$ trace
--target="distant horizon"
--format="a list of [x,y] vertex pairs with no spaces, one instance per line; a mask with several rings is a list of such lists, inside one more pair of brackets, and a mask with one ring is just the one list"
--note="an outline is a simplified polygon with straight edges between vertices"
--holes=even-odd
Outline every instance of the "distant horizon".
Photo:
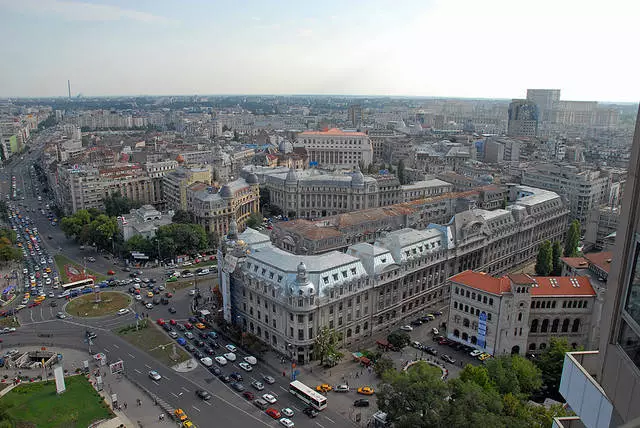
[[[254,97],[313,97],[324,98],[337,97],[343,98],[400,99],[448,99],[509,102],[514,99],[526,99],[526,97],[503,98],[450,96],[412,95],[382,95],[370,94],[366,95],[350,94],[323,94],[301,93],[228,93],[206,94],[195,93],[191,94],[131,94],[109,95],[88,95],[82,94],[74,95],[70,98],[64,95],[56,96],[0,96],[0,100],[65,100],[69,101],[91,99],[140,98],[186,97]],[[630,105],[638,105],[640,101],[634,101],[591,100],[567,99],[561,98],[561,101],[594,102],[605,104]]]
[[526,98],[526,88],[561,88],[561,99],[634,104],[640,95],[640,59],[633,50],[640,3],[629,0],[538,0],[535,5],[507,0],[406,0],[401,3],[390,0],[368,0],[311,2],[246,0],[242,2],[189,0],[180,3],[169,0],[0,0],[0,33],[7,42],[0,45],[0,55],[10,61],[0,69],[0,97],[30,98],[65,97],[70,79],[72,95],[83,94],[88,97],[106,97],[124,94],[214,94],[333,95],[486,99]]

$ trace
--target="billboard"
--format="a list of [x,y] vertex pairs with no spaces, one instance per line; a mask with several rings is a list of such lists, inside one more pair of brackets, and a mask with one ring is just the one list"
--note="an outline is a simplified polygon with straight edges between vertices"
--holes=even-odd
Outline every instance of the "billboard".
[[122,359],[111,364],[109,365],[111,373],[112,374],[120,373],[124,371],[124,365]]
[[480,317],[479,315],[478,330],[478,340],[477,344],[481,347],[485,349],[486,345],[487,319],[487,315],[486,312],[481,312]]
[[64,371],[62,366],[58,365],[59,366],[56,366],[54,370],[54,374],[56,385],[56,389],[58,394],[65,392],[66,388],[64,377]]

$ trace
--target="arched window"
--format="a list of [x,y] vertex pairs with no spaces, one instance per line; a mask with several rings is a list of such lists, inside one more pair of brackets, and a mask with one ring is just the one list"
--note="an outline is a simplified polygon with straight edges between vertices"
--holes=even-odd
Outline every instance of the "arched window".
[[365,322],[363,328],[363,330],[368,330],[368,322]]
[[358,324],[355,328],[355,333],[356,335],[360,333],[360,327]]
[[559,319],[554,319],[552,323],[551,332],[554,333],[558,331],[559,321]]
[[572,328],[572,332],[578,332],[580,327],[580,320],[581,319],[577,318],[573,321]]
[[537,333],[538,327],[539,322],[538,319],[533,319],[531,323],[530,330],[531,333]]
[[468,334],[466,333],[462,333],[462,338],[464,341],[468,341]]
[[561,330],[562,333],[567,332],[569,327],[570,321],[569,319],[564,319]]
[[454,337],[459,337],[460,335],[460,334],[459,330],[455,329],[453,333]]
[[477,337],[475,336],[471,336],[470,341],[471,343],[475,345],[476,343],[477,345]]
[[522,321],[522,313],[521,311],[518,315],[518,321]]
[[463,326],[465,327],[469,327],[470,322],[469,319],[465,318],[463,320]]
[[540,328],[541,333],[544,333],[548,331],[549,321],[548,319],[544,319],[541,325],[541,330]]

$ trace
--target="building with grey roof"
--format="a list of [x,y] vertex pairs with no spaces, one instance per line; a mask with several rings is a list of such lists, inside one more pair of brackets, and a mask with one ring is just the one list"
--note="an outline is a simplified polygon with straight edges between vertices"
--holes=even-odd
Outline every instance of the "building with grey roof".
[[169,211],[164,214],[157,210],[152,205],[144,205],[138,209],[134,209],[129,213],[117,218],[120,231],[125,241],[134,236],[142,236],[146,238],[153,238],[159,227],[172,223],[173,211]]
[[[344,252],[334,251],[311,255],[293,254],[275,246],[252,229],[226,240],[219,253],[220,264],[219,277],[223,299],[223,314],[228,322],[239,323],[242,328],[282,353],[290,353],[301,365],[313,359],[313,346],[316,335],[324,327],[335,329],[341,335],[344,345],[355,344],[376,333],[384,332],[425,313],[442,307],[450,299],[447,278],[468,269],[481,270],[493,275],[500,275],[535,259],[539,247],[544,241],[562,239],[568,213],[559,197],[551,192],[524,195],[531,190],[523,188],[520,197],[524,202],[521,206],[518,199],[506,209],[493,210],[472,209],[457,214],[446,224],[417,229],[408,228],[382,233],[372,241],[352,244]],[[513,193],[518,196],[517,185]]]

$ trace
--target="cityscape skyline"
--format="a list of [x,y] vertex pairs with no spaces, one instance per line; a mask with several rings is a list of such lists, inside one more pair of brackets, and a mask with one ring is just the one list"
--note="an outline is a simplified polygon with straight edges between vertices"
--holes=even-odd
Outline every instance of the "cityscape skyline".
[[[495,0],[478,5],[470,1],[442,2],[408,2],[402,8],[385,1],[344,5],[334,2],[312,5],[289,3],[274,8],[253,1],[238,7],[229,3],[211,4],[196,2],[179,8],[169,2],[137,2],[135,11],[125,2],[28,1],[18,2],[0,0],[2,32],[6,39],[16,40],[0,47],[0,53],[15,64],[0,71],[0,97],[36,97],[67,96],[66,80],[71,80],[71,95],[100,96],[208,94],[396,96],[511,99],[524,97],[526,88],[562,88],[563,99],[620,102],[634,102],[640,88],[633,75],[638,59],[624,53],[639,6],[628,1],[601,2],[542,2],[532,11],[502,0]],[[513,22],[528,24],[526,32],[508,24]],[[593,81],[608,83],[594,86]]]

